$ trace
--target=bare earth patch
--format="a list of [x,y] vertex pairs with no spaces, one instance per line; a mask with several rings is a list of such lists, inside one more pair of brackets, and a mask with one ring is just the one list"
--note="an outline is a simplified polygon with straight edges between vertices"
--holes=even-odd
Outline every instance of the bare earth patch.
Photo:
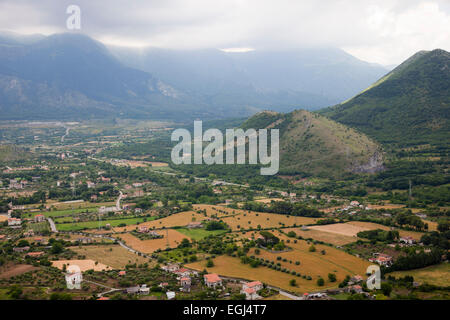
[[62,270],[63,269],[63,265],[66,265],[66,268],[70,266],[71,265],[77,265],[80,269],[83,272],[88,270],[101,271],[110,269],[112,268],[108,266],[101,263],[96,263],[96,261],[88,259],[84,260],[62,260],[52,261],[53,266]]
[[32,271],[40,269],[31,265],[20,264],[18,265],[8,266],[0,271],[0,278],[5,279],[10,278],[14,276],[20,275],[27,272]]

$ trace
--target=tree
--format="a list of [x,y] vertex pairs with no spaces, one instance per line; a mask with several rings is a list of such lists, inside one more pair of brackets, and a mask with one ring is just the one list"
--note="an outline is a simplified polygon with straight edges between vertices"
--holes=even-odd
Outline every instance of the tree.
[[329,281],[332,282],[336,282],[336,275],[332,273],[329,273],[328,276]]
[[60,242],[56,242],[52,245],[51,252],[51,253],[56,254],[58,254],[62,252],[63,251],[63,247],[61,243]]
[[312,244],[309,248],[309,252],[315,252],[316,250],[315,246],[313,245]]
[[317,284],[319,286],[323,286],[325,283],[324,279],[320,277],[319,279],[318,277]]
[[381,290],[385,296],[389,297],[392,290],[392,285],[387,282],[382,282],[381,285]]
[[290,286],[296,287],[295,286],[297,285],[296,280],[297,279],[291,279],[289,282]]
[[214,266],[213,260],[212,259],[208,259],[206,266],[206,267],[210,268]]

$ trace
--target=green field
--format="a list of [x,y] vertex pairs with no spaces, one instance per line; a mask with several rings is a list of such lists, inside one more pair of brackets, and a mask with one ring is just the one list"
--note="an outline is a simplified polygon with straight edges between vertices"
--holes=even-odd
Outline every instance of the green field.
[[34,217],[35,215],[42,214],[47,217],[59,217],[66,216],[74,214],[82,213],[86,213],[86,211],[90,213],[95,213],[99,212],[97,207],[93,207],[91,208],[73,209],[66,210],[62,210],[43,212],[39,212],[27,213],[26,217]]
[[85,229],[93,229],[106,226],[106,224],[110,224],[112,228],[113,227],[117,227],[121,224],[132,225],[140,223],[147,221],[150,221],[156,219],[153,217],[144,217],[140,218],[129,218],[109,220],[92,221],[73,223],[60,223],[55,225],[59,231],[77,231]]
[[388,274],[397,278],[399,277],[403,277],[407,275],[414,277],[414,281],[421,283],[426,283],[438,286],[450,286],[450,264],[445,262],[440,264],[418,269],[405,271],[398,271]]
[[37,233],[45,231],[50,231],[49,225],[47,221],[43,221],[43,222],[36,223],[32,223],[28,224],[29,228],[33,230],[36,234]]
[[216,235],[222,234],[227,232],[227,230],[218,230],[210,231],[203,229],[195,229],[181,228],[177,228],[176,230],[192,239],[199,240],[211,235],[215,236]]

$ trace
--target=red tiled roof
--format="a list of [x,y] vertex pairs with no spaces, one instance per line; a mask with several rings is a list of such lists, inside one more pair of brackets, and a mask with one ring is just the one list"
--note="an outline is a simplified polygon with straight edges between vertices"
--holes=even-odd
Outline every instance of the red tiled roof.
[[111,300],[107,297],[101,297],[96,300]]
[[260,286],[263,284],[259,281],[252,281],[254,282],[250,282],[245,285],[250,288],[251,288],[255,286]]
[[252,294],[256,292],[255,289],[251,288],[246,288],[244,291],[249,294]]
[[216,274],[206,274],[205,276],[204,274],[205,281],[211,283],[220,282],[223,280]]

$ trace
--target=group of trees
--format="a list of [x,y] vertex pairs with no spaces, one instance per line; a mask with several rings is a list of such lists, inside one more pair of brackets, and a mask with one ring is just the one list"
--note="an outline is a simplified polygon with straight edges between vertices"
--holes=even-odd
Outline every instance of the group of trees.
[[370,230],[358,232],[357,236],[361,238],[365,238],[370,240],[386,242],[392,242],[399,239],[399,232],[396,230],[391,231],[387,231],[380,229],[376,229],[374,230]]
[[244,203],[242,209],[246,210],[262,212],[266,212],[280,214],[291,215],[296,216],[317,217],[321,217],[322,213],[316,209],[301,203],[293,203],[286,201],[274,201],[268,204],[256,202],[248,202]]

